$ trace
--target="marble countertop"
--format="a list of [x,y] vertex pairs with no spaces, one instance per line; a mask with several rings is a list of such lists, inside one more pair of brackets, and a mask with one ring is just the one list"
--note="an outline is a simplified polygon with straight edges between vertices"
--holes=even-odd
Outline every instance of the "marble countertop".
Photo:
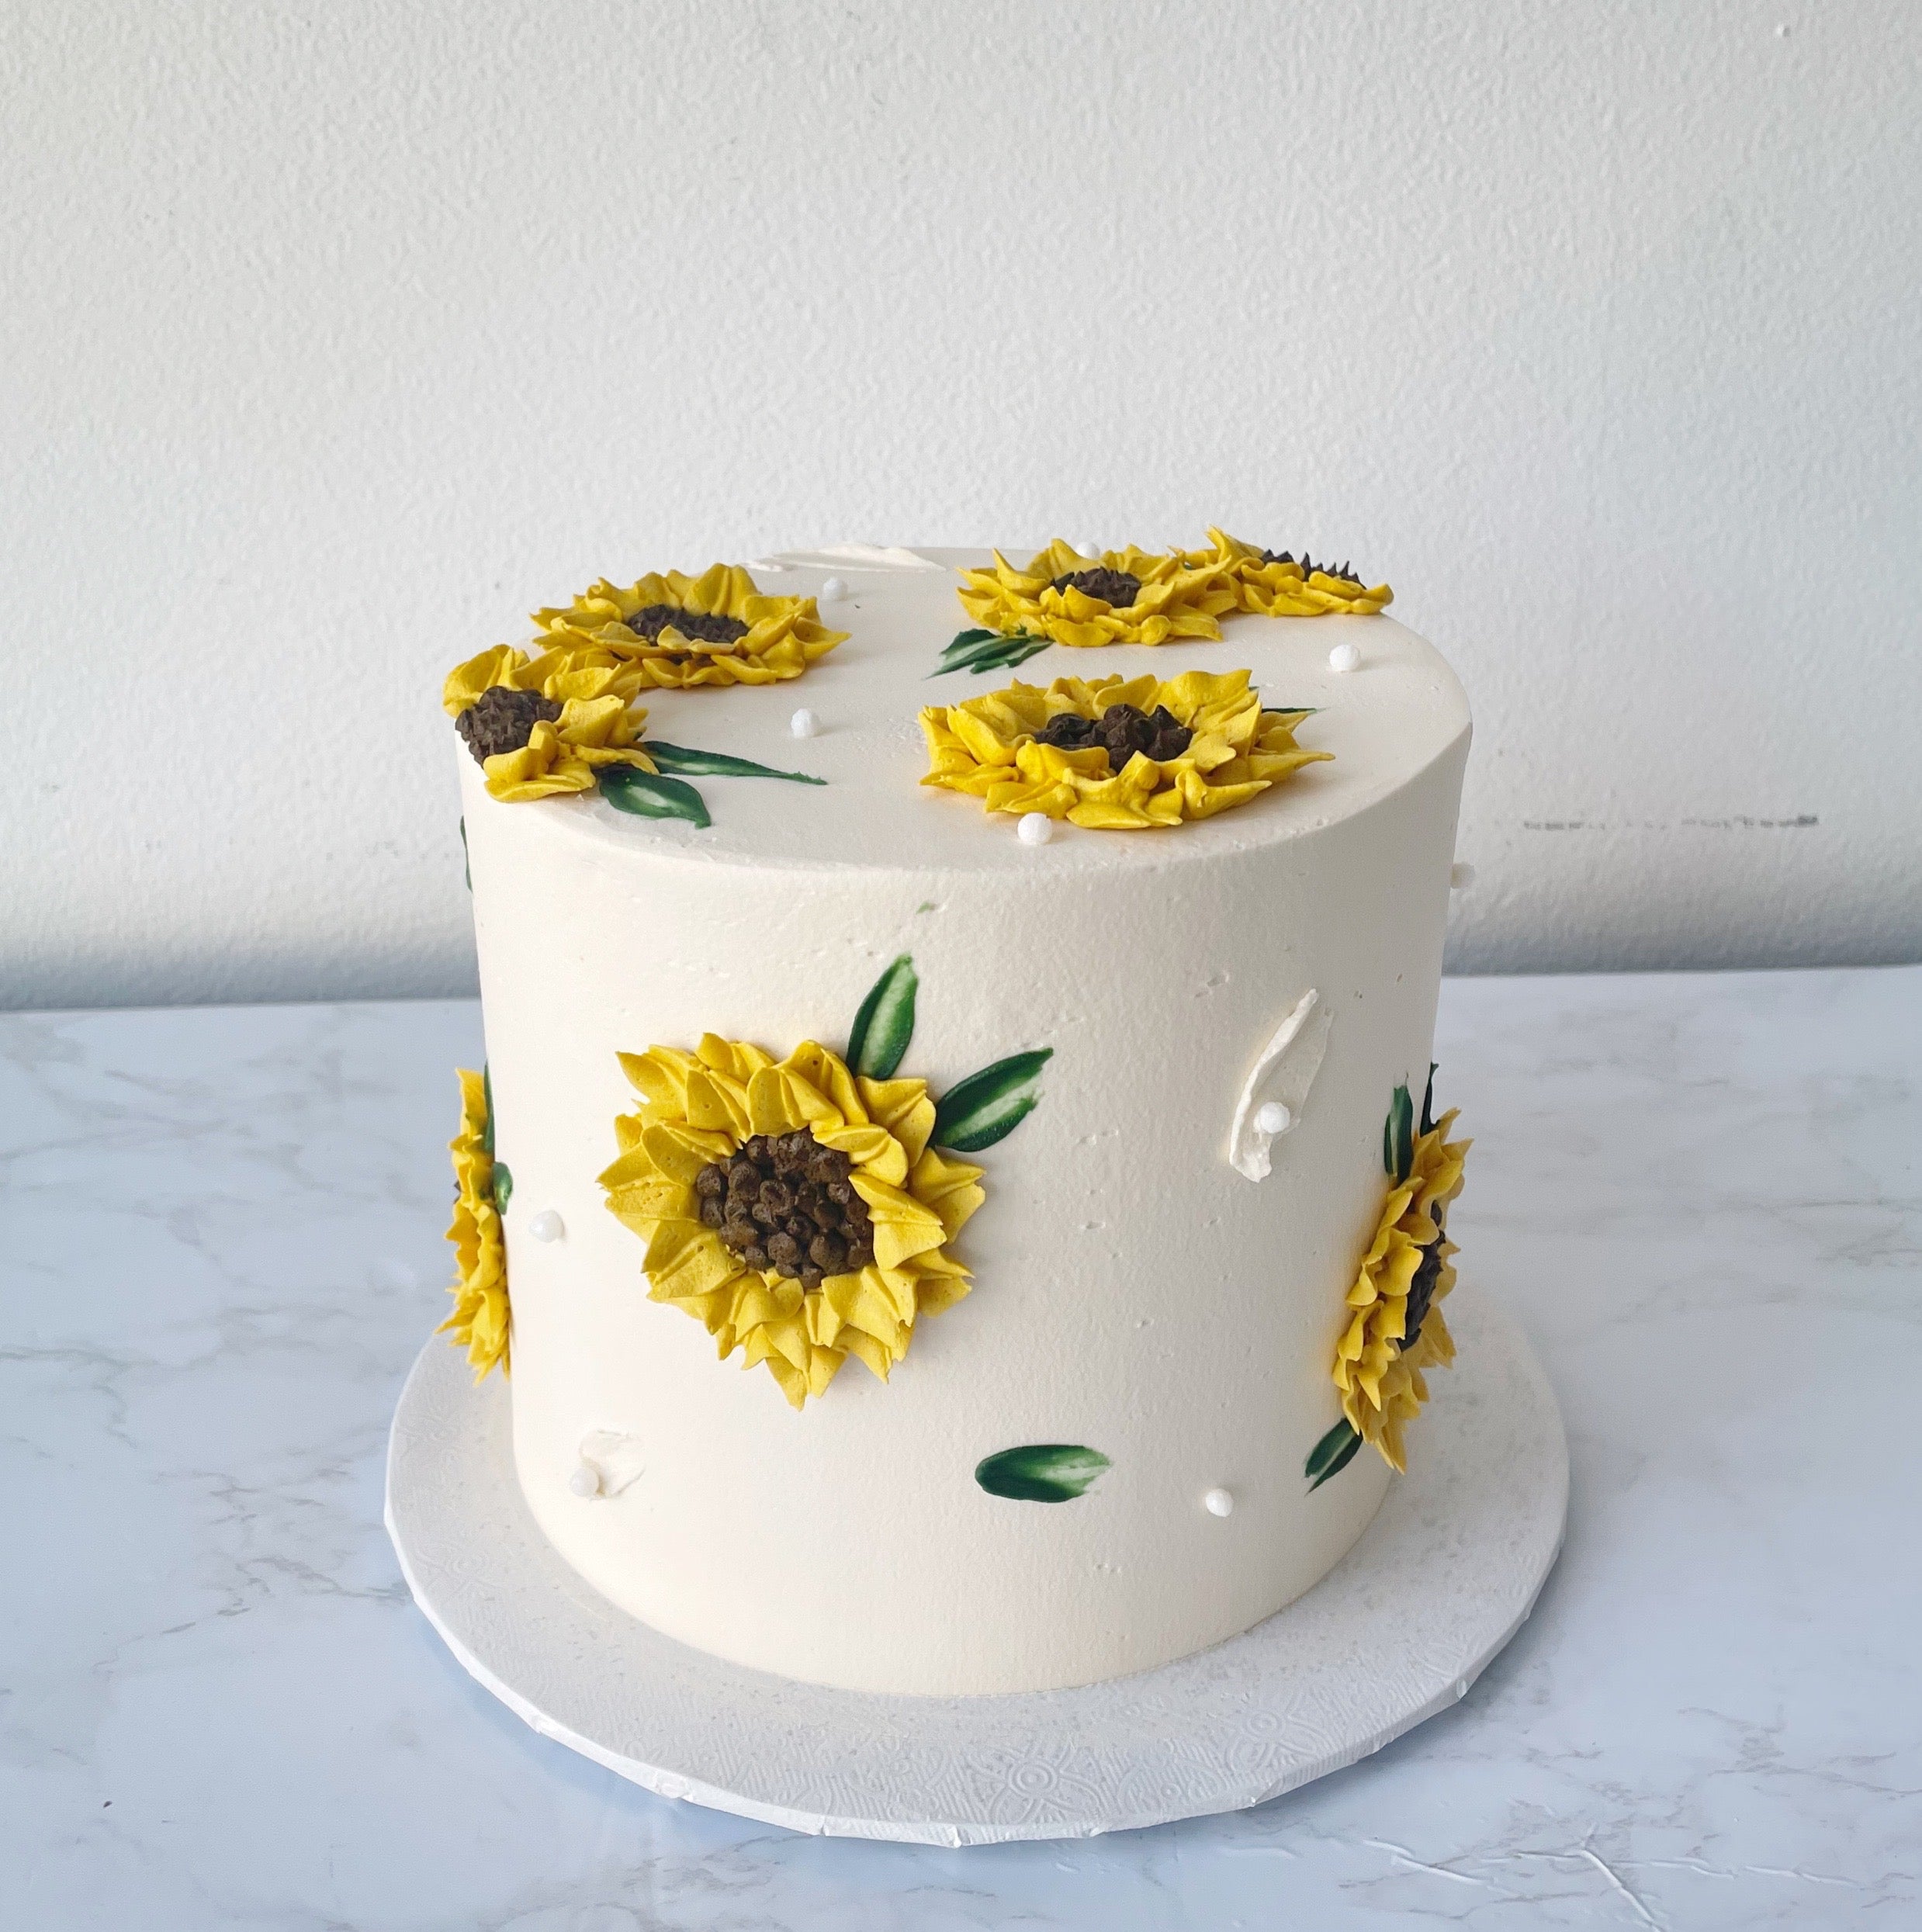
[[954,1851],[803,1838],[653,1797],[532,1733],[466,1677],[410,1604],[380,1523],[385,1432],[406,1369],[441,1311],[452,1066],[477,1060],[478,1013],[466,1003],[119,1013],[0,1019],[0,1923],[29,1927],[253,1928],[902,1932],[1003,1927],[1350,1928],[1432,1919],[1470,1927],[1738,1927],[1922,1923],[1922,1686],[1917,1683],[1917,1435],[1906,1381],[1922,1322],[1922,970],[1450,982],[1437,1051],[1477,1150],[1452,1226],[1468,1277],[1519,1314],[1563,1400],[1574,1464],[1567,1547],[1532,1619],[1461,1703],[1363,1764],[1253,1812],[1093,1841]]

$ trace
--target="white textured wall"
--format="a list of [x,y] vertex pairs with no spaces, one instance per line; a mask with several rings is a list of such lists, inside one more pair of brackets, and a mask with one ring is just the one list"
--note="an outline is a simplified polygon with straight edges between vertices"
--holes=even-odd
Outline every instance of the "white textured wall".
[[469,985],[472,958],[439,680],[446,667],[594,576],[825,540],[972,542],[999,532],[1196,538],[1204,522],[1356,556],[1458,664],[1478,710],[1453,958],[1463,968],[1896,959],[1922,954],[1917,576],[1922,566],[1922,10],[1909,0],[1741,4],[969,4],[245,3],[11,1],[0,6],[0,577],[9,741],[0,874],[0,999],[15,1005],[438,991]]

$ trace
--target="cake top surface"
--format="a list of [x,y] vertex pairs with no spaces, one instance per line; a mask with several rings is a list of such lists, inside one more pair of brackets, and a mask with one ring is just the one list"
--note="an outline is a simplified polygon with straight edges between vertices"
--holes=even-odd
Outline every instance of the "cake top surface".
[[[597,791],[542,799],[541,817],[557,832],[625,850],[739,865],[895,867],[907,871],[1124,871],[1280,843],[1359,812],[1404,785],[1456,743],[1470,727],[1467,700],[1450,668],[1431,645],[1387,615],[1276,617],[1249,611],[1221,615],[1219,639],[1076,649],[1055,643],[1011,669],[938,672],[944,649],[974,622],[958,599],[961,570],[992,566],[989,550],[847,547],[759,558],[745,566],[764,595],[819,599],[820,622],[847,637],[798,677],[777,683],[646,691],[638,701],[648,712],[642,749],[657,740],[821,779],[818,785],[706,773],[695,778],[712,822],[632,815]],[[926,706],[953,706],[1020,684],[1044,688],[1059,678],[1172,680],[1196,670],[1216,677],[1245,670],[1266,711],[1313,710],[1294,729],[1300,750],[1332,756],[1294,770],[1238,808],[1178,826],[1123,832],[1057,822],[1041,844],[1022,836],[1016,815],[985,811],[982,798],[922,784],[931,756],[919,718]],[[492,806],[466,746],[469,811]],[[1009,546],[1001,554],[1022,561],[1031,550]],[[823,597],[836,578],[846,595]]]

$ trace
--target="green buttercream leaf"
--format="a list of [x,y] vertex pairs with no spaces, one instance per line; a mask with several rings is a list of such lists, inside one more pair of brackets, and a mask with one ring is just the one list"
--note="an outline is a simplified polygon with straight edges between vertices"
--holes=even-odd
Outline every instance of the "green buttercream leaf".
[[1431,1062],[1421,1113],[1419,1132],[1425,1135],[1433,1130],[1435,1124],[1432,1110],[1434,1078],[1439,1063]]
[[1347,1466],[1361,1446],[1363,1439],[1344,1417],[1325,1433],[1311,1451],[1304,1464],[1304,1474],[1309,1480],[1310,1493]]
[[481,1150],[491,1158],[495,1150],[495,1122],[490,1066],[483,1062],[483,1100],[485,1118],[480,1139]]
[[511,1172],[504,1162],[495,1160],[493,1170],[493,1194],[497,1211],[504,1218],[507,1212],[512,1191],[513,1183]]
[[853,1072],[879,1081],[892,1077],[908,1048],[914,1030],[918,978],[909,955],[903,954],[888,967],[862,1001],[850,1035],[847,1061]]
[[705,751],[648,739],[644,748],[662,772],[694,775],[756,777],[774,778],[815,785],[824,785],[827,781],[809,774],[777,769],[726,753]]
[[974,1152],[993,1144],[1009,1134],[1039,1103],[1041,1071],[1051,1055],[1052,1048],[1041,1048],[1013,1054],[967,1077],[943,1096],[938,1104],[932,1139],[935,1144],[961,1152]]
[[976,1466],[976,1482],[989,1494],[1011,1499],[1057,1504],[1079,1497],[1112,1465],[1109,1458],[1098,1452],[1081,1446],[1044,1444],[1014,1447],[989,1456]]
[[601,794],[615,808],[634,815],[654,818],[679,818],[702,828],[712,823],[701,794],[692,786],[674,777],[645,772],[635,767],[622,765],[603,767],[599,781]]
[[1405,1084],[1395,1087],[1390,1110],[1384,1122],[1383,1155],[1385,1169],[1397,1186],[1407,1179],[1413,1165],[1414,1107],[1408,1088]]
[[964,670],[976,674],[1019,665],[1049,647],[1050,639],[1020,632],[1006,636],[987,629],[963,630],[944,649],[933,677]]

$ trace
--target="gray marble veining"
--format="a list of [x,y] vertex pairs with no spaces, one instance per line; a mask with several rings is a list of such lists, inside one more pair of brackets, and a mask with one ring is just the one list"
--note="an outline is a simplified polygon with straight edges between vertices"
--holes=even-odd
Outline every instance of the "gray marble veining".
[[0,1020],[0,1439],[7,1558],[0,1566],[0,1924],[29,1927],[452,1929],[934,1931],[996,1927],[1340,1928],[1432,1920],[1475,1927],[1897,1926],[1922,1918],[1922,1692],[1913,1657],[1922,1568],[1912,1529],[1921,1464],[1906,1382],[1922,1313],[1922,971],[1449,982],[1442,1000],[1441,1090],[1478,1140],[1456,1225],[1465,1271],[1521,1314],[1555,1380],[1569,1425],[1575,1477],[1566,1553],[1532,1621],[1461,1704],[1363,1764],[1252,1813],[1089,1842],[947,1851],[801,1838],[653,1798],[531,1733],[466,1678],[408,1601],[379,1522],[385,1429],[405,1369],[440,1308],[453,1067],[478,1053],[477,1014],[465,1004],[157,1012]]

